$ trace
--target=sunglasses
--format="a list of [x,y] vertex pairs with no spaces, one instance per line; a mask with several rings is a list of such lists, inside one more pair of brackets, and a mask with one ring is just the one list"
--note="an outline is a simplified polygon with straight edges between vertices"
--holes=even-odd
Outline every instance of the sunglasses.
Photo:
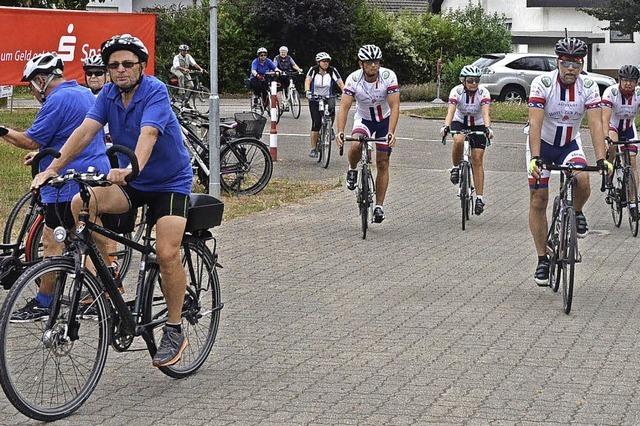
[[101,70],[97,70],[95,71],[85,71],[85,75],[88,77],[95,77],[93,76],[99,77],[103,76],[105,73],[105,71]]
[[266,54],[262,53],[258,55],[261,57],[265,57],[268,55]]
[[378,65],[380,64],[380,60],[368,60],[363,62],[366,64],[369,65]]
[[562,67],[567,68],[572,68],[577,69],[583,66],[581,62],[566,60],[559,60],[559,63]]
[[107,64],[108,68],[113,70],[118,69],[121,64],[124,68],[128,69],[132,68],[135,64],[140,64],[140,62],[128,61],[125,61],[121,62],[112,62]]
[[480,78],[476,77],[467,77],[466,79],[465,77],[465,82],[471,84],[478,84],[480,80]]

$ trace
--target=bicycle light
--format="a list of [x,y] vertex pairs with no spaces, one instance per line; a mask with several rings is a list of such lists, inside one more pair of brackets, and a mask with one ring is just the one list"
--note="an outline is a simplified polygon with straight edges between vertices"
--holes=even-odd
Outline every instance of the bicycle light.
[[54,239],[57,243],[61,243],[65,241],[67,234],[67,233],[64,227],[60,226],[59,226],[54,229],[53,233],[53,237]]

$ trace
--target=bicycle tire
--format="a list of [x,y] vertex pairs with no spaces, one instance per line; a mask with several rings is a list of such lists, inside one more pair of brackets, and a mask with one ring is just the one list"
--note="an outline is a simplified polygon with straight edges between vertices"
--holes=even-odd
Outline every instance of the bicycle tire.
[[231,141],[222,148],[221,153],[221,176],[220,183],[223,190],[230,194],[239,195],[253,195],[258,193],[266,187],[270,180],[273,170],[273,161],[266,145],[254,138],[244,138]]
[[315,148],[316,154],[317,154],[315,158],[317,163],[322,163],[323,157],[322,143],[324,136],[325,128],[326,127],[322,126],[318,134],[318,138],[316,142],[316,146]]
[[34,262],[40,260],[44,257],[43,248],[43,233],[45,224],[44,217],[41,216],[40,218],[36,218],[29,229],[25,245],[25,260],[28,262]]
[[568,207],[565,212],[565,216],[562,225],[564,230],[561,242],[562,246],[561,250],[562,262],[562,279],[563,301],[563,309],[566,315],[570,313],[572,305],[573,292],[575,273],[575,263],[577,251],[577,233],[575,213],[573,207]]
[[[74,278],[75,263],[71,258],[53,257],[32,266],[19,278],[9,292],[0,312],[0,379],[0,383],[8,399],[17,410],[28,417],[41,421],[54,421],[71,415],[87,400],[95,388],[102,374],[107,357],[109,342],[109,325],[106,301],[99,283],[93,275],[86,273],[82,286],[94,298],[97,315],[97,320],[77,315],[79,340],[70,343],[57,341],[48,348],[42,343],[47,321],[23,322],[11,321],[11,316],[29,296],[34,297],[38,290],[39,284],[45,274],[54,275],[59,280],[55,287],[61,292],[58,297],[60,308],[56,317],[62,321],[49,330],[63,340],[60,326],[66,323]],[[28,373],[34,370],[41,372],[36,375]],[[43,366],[36,366],[40,359]],[[36,387],[35,393],[28,393]],[[45,391],[52,394],[45,397]],[[86,372],[86,377],[81,375]]]
[[26,212],[33,196],[32,192],[27,192],[18,200],[10,212],[7,218],[3,232],[3,238],[2,240],[3,244],[9,244],[13,242],[12,240],[17,237],[21,227],[25,220],[29,221],[27,229],[28,230],[35,216],[28,219],[26,217]]
[[195,93],[195,96],[192,96],[193,101],[195,109],[203,113],[207,114],[209,111],[209,98],[210,92],[209,88],[201,85],[198,89],[198,92]]
[[558,292],[561,276],[561,265],[559,261],[559,236],[557,223],[560,203],[560,199],[557,195],[554,199],[552,214],[552,220],[550,230],[550,234],[547,243],[547,253],[549,260],[549,285],[553,292]]
[[613,222],[616,227],[620,227],[622,220],[622,210],[623,212],[622,202],[624,183],[617,176],[615,171],[612,177],[612,182],[611,187],[608,191],[609,197]]
[[367,166],[362,167],[360,179],[361,186],[360,191],[360,202],[359,207],[361,219],[362,239],[366,239],[368,224],[369,202],[370,192],[369,183],[369,170]]
[[462,164],[460,167],[460,191],[461,213],[461,223],[463,232],[466,228],[466,223],[469,219],[469,174],[468,169],[466,165]]
[[[216,338],[222,304],[220,300],[219,280],[215,267],[215,259],[204,242],[192,237],[186,237],[182,244],[181,253],[182,265],[186,268],[187,286],[183,311],[182,327],[183,332],[189,343],[185,349],[180,360],[176,364],[159,368],[163,373],[174,378],[183,378],[192,374],[200,368],[209,355]],[[159,267],[155,266],[154,272],[148,275],[149,282],[147,287],[149,291],[145,299],[145,323],[158,320],[166,319],[167,309],[161,289],[161,277],[158,272]],[[162,327],[156,326],[152,334],[157,345],[162,335]],[[207,315],[211,316],[209,323],[202,321]],[[204,325],[206,330],[198,331],[198,325]],[[210,298],[210,301],[203,302],[203,298]],[[202,283],[206,281],[207,287],[203,288]]]
[[633,218],[631,210],[633,205],[638,210],[638,193],[635,178],[631,169],[626,169],[625,174],[625,181],[628,215],[628,219],[631,232],[633,237],[637,237],[638,233],[638,220]]
[[298,91],[295,89],[291,89],[290,96],[290,106],[291,112],[294,118],[297,119],[300,117],[301,107],[300,99]]
[[322,167],[326,169],[328,168],[330,160],[332,140],[332,128],[328,121],[324,126],[324,131],[320,139],[321,147],[321,154],[323,162],[322,163]]

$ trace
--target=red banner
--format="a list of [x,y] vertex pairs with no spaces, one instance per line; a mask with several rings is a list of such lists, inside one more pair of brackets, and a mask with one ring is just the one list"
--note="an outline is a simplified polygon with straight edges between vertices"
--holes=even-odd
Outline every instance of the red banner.
[[2,43],[0,43],[0,84],[14,85],[25,84],[20,82],[25,63],[35,55],[45,52],[57,52],[65,63],[64,74],[66,80],[76,79],[84,85],[84,76],[82,68],[83,61],[89,56],[99,53],[102,42],[117,34],[129,33],[141,39],[149,51],[149,60],[144,73],[154,75],[156,20],[155,15],[140,13],[111,13],[44,9],[0,7],[0,22],[2,22]]

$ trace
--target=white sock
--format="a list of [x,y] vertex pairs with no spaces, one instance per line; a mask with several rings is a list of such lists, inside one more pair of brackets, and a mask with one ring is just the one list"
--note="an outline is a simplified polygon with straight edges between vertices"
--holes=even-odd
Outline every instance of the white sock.
[[376,204],[374,208],[374,209],[379,207],[379,208],[383,209],[383,205],[377,204]]
[[483,200],[483,196],[481,195],[477,195],[476,198],[484,202]]

